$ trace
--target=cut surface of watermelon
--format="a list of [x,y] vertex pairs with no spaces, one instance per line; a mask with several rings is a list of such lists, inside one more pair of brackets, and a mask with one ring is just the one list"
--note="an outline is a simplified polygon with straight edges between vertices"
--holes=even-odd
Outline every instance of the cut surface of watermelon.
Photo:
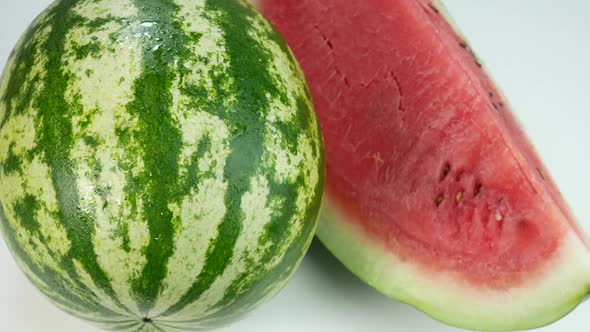
[[440,4],[415,0],[348,0],[261,0],[257,5],[284,36],[300,62],[310,84],[324,135],[327,163],[326,190],[323,218],[318,231],[319,238],[347,267],[372,286],[386,294],[415,306],[432,316],[449,324],[483,330],[525,329],[547,324],[563,316],[584,298],[590,286],[590,258],[587,241],[550,176],[513,115],[500,91],[496,89],[467,43],[448,21]]

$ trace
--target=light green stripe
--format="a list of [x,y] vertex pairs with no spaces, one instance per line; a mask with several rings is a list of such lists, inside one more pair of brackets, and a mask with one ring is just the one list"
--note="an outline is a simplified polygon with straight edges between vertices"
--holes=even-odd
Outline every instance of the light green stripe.
[[[183,77],[177,77],[173,85],[172,116],[180,126],[183,143],[179,164],[182,193],[182,198],[169,204],[175,220],[175,236],[174,253],[170,258],[167,275],[163,283],[163,288],[155,306],[150,312],[150,317],[156,317],[176,303],[186,294],[202,270],[207,254],[207,244],[218,236],[218,226],[226,212],[226,207],[224,199],[228,185],[223,176],[225,162],[230,152],[229,142],[230,134],[228,126],[219,116],[210,113],[208,105],[210,100],[216,98],[218,82],[214,82],[210,72],[224,72],[228,65],[222,32],[212,21],[211,15],[203,15],[204,1],[177,0],[178,10],[176,18],[178,22],[191,22],[182,26],[185,34],[200,36],[188,45],[192,56],[179,62],[176,67]],[[198,87],[205,92],[196,96],[188,91],[187,86]],[[228,77],[226,88],[231,91],[232,80]],[[225,100],[225,106],[233,101]]]
[[[143,171],[140,152],[130,153],[124,149],[116,131],[135,126],[138,119],[125,112],[114,112],[133,100],[132,82],[141,72],[141,47],[135,38],[123,43],[119,42],[139,30],[139,24],[128,24],[124,22],[136,20],[137,12],[131,1],[105,0],[101,2],[80,2],[73,11],[89,20],[110,20],[97,29],[86,25],[76,26],[68,31],[64,69],[71,76],[66,94],[66,100],[71,104],[78,102],[82,107],[72,118],[75,142],[70,154],[71,161],[77,165],[76,174],[82,209],[95,217],[93,243],[99,264],[106,274],[118,299],[137,317],[141,316],[130,287],[130,280],[138,276],[147,261],[141,250],[149,243],[149,231],[145,221],[137,217],[136,212],[127,199],[125,189],[128,184],[128,173],[138,174]],[[87,49],[89,44],[101,50],[96,54],[88,54],[81,58],[78,49]],[[122,17],[112,18],[110,13],[98,11],[99,6],[107,6]],[[133,147],[139,152],[139,143],[126,142],[128,147]],[[137,212],[142,213],[141,203]],[[132,169],[125,166],[133,163]]]
[[168,319],[179,320],[185,320],[197,317],[205,316],[209,309],[222,300],[226,291],[235,280],[238,277],[251,266],[256,266],[262,263],[260,260],[266,252],[268,246],[261,245],[259,241],[261,236],[265,230],[265,225],[271,221],[272,212],[267,203],[269,196],[269,187],[268,180],[263,176],[260,175],[252,178],[250,189],[246,194],[242,196],[241,209],[244,214],[243,226],[246,231],[241,232],[235,244],[231,258],[229,263],[222,274],[218,276],[208,289],[202,293],[198,300],[188,305],[173,315],[168,317]]

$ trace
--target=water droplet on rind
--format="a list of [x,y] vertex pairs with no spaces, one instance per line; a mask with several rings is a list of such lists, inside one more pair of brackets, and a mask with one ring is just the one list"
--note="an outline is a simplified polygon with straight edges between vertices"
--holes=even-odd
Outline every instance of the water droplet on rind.
[[144,27],[148,28],[153,26],[157,24],[157,22],[147,21],[146,22],[142,22],[139,24],[143,27]]

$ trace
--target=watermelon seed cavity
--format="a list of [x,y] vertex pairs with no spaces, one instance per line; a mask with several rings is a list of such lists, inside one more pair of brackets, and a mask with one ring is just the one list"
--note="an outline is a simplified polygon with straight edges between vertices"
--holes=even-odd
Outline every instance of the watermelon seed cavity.
[[465,192],[461,191],[456,194],[456,200],[459,205],[462,201],[464,197],[464,193]]
[[442,203],[444,201],[444,197],[442,194],[437,197],[435,203],[436,201],[436,206],[439,207]]
[[480,193],[482,189],[482,185],[481,183],[477,183],[474,189],[474,196],[478,196]]
[[537,168],[536,167],[537,171],[543,180],[545,180],[546,179],[543,171],[538,167]]
[[[323,32],[320,28],[319,25],[314,25],[314,29],[319,33],[321,37],[324,42],[332,52],[334,51],[334,47],[332,43],[328,37]],[[337,66],[333,66],[335,67],[335,73],[342,77],[344,82],[347,87],[351,87],[351,85],[348,79],[341,71]]]
[[314,27],[320,34],[322,38],[328,47],[332,50],[333,50],[333,45],[329,39],[321,30],[319,26],[320,25],[314,25]]
[[456,174],[455,181],[460,182],[465,172],[464,170],[460,170],[456,172]]
[[439,14],[439,10],[431,3],[428,4],[428,5],[432,10],[434,12],[437,14]]
[[441,177],[441,181],[445,179],[448,175],[450,173],[451,167],[449,163],[448,162],[444,164]]
[[331,49],[334,49],[333,45],[329,39],[327,39],[324,35],[324,37],[326,41],[327,46]]

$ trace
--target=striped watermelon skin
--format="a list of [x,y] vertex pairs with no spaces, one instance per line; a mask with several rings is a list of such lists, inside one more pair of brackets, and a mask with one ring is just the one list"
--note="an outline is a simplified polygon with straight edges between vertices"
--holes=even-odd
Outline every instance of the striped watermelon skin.
[[274,295],[285,284],[305,254],[315,230],[323,190],[324,160],[320,131],[305,80],[290,50],[267,22],[245,2],[233,0],[57,0],[36,19],[17,44],[0,78],[0,226],[3,237],[26,276],[61,309],[105,329],[121,331],[169,331],[206,329],[231,322]]

